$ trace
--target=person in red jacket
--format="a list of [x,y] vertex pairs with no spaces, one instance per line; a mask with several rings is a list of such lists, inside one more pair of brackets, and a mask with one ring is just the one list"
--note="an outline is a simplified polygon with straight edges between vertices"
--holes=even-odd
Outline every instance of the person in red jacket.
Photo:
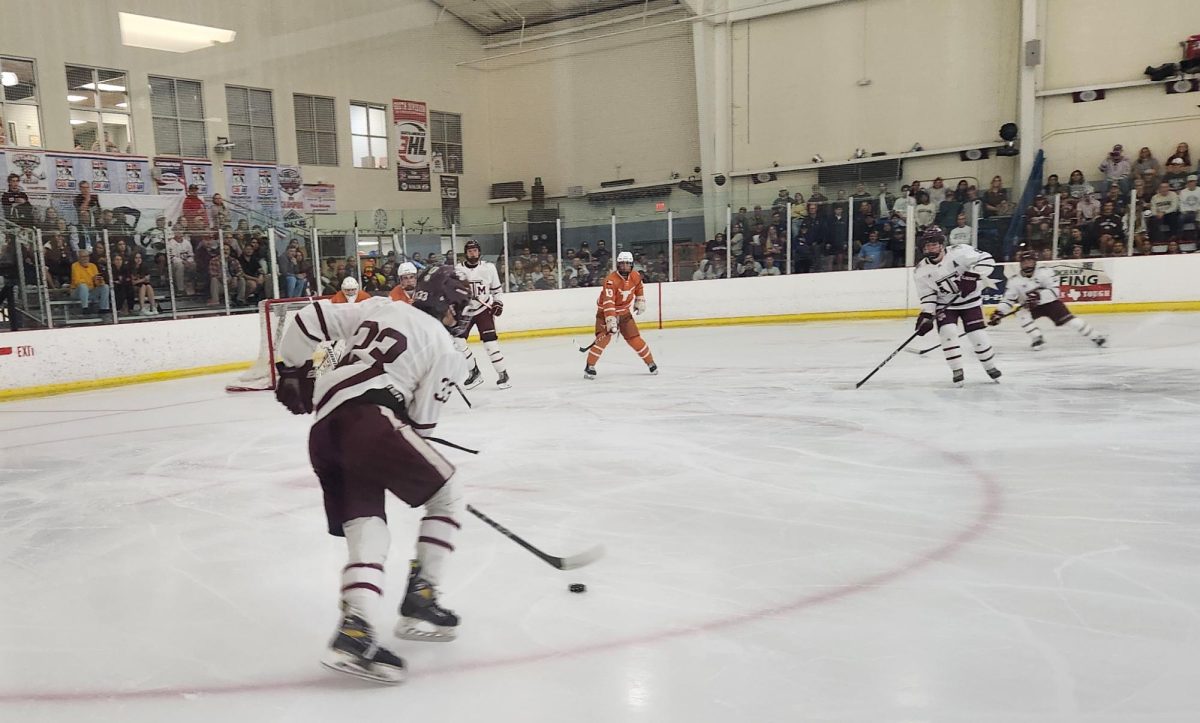
[[641,314],[645,309],[644,289],[640,273],[632,268],[634,261],[631,252],[618,253],[616,268],[604,281],[598,301],[595,327],[597,338],[589,351],[584,372],[585,379],[596,379],[595,365],[613,336],[619,331],[626,341],[646,364],[651,374],[657,374],[657,366],[646,342],[642,338],[631,312]]

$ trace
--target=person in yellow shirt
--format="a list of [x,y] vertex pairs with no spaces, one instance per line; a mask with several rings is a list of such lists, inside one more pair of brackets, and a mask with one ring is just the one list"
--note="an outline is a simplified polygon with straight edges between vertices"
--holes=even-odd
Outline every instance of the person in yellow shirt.
[[110,301],[109,288],[106,281],[95,264],[90,262],[90,253],[85,250],[80,250],[78,259],[71,267],[71,290],[80,303],[82,311],[86,314],[93,296],[98,300],[99,312],[102,315],[108,312]]

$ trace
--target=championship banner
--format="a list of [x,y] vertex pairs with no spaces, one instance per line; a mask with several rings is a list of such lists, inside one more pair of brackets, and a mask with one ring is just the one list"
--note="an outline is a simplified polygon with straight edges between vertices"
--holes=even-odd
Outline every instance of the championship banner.
[[431,185],[429,125],[427,104],[423,102],[393,99],[393,123],[396,129],[398,189],[404,191],[431,192]]
[[277,184],[279,191],[280,206],[286,216],[289,211],[293,211],[302,214],[304,213],[303,182],[299,166],[279,166],[277,174]]
[[215,190],[212,178],[212,163],[206,160],[163,157],[156,157],[153,162],[154,168],[153,177],[154,177],[158,194],[185,194],[187,186],[196,185],[200,196],[208,198]]
[[153,170],[152,174],[155,181],[157,193],[167,195],[184,193],[184,165],[182,160],[177,158],[166,158],[156,157],[153,161]]
[[460,206],[459,193],[459,177],[452,175],[441,175],[440,180],[440,190],[443,225],[448,227],[452,224],[458,223]]
[[303,194],[304,213],[321,215],[336,214],[336,209],[335,185],[331,184],[305,184]]
[[27,194],[44,194],[52,190],[47,180],[47,161],[44,151],[8,150],[0,154],[0,158],[3,162],[0,172],[6,177],[10,173],[15,173],[20,176],[19,185]]

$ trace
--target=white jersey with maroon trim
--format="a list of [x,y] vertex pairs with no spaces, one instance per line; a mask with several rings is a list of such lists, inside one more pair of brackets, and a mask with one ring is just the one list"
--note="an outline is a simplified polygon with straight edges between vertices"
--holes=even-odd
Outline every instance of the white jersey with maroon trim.
[[316,379],[314,394],[314,416],[319,420],[341,405],[373,389],[384,389],[403,403],[409,423],[424,436],[437,424],[442,405],[449,397],[452,385],[466,376],[464,357],[456,350],[447,329],[437,320],[410,305],[393,303],[387,297],[374,297],[360,304],[332,304],[326,301],[318,301],[300,311],[286,329],[279,347],[280,359],[287,366],[298,367],[310,360],[316,347],[323,342],[343,340],[347,349],[337,367]]
[[494,264],[481,259],[474,268],[461,263],[456,266],[456,271],[460,277],[470,282],[473,299],[463,314],[467,317],[472,317],[489,307],[492,301],[499,299],[502,289],[497,270]]
[[[934,314],[939,307],[960,310],[980,305],[982,289],[996,264],[990,254],[966,245],[947,246],[942,259],[938,264],[923,258],[915,267],[914,274],[922,312]],[[975,290],[965,296],[959,296],[958,280],[967,273],[977,274],[980,278]]]
[[[1050,268],[1036,268],[1031,278],[1020,274],[1008,279],[1004,296],[997,306],[997,311],[1002,314],[1006,314],[1019,305],[1025,305],[1030,312],[1034,306],[1054,301],[1059,299],[1059,286],[1057,276]],[[1031,294],[1037,294],[1036,304],[1030,305],[1028,299]]]

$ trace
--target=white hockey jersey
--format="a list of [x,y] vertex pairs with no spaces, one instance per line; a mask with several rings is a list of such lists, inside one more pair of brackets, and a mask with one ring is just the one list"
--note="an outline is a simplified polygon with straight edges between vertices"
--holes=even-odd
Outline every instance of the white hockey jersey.
[[1004,295],[997,307],[997,311],[1002,314],[1006,314],[1019,305],[1024,305],[1029,309],[1029,295],[1037,293],[1037,304],[1043,304],[1060,299],[1057,275],[1049,268],[1036,268],[1031,278],[1020,274],[1008,279]]
[[459,277],[469,281],[471,285],[472,300],[464,312],[465,317],[474,317],[495,299],[499,299],[502,289],[497,269],[493,263],[481,259],[475,267],[470,267],[464,264],[458,264],[455,269]]
[[386,297],[375,297],[359,304],[336,304],[326,301],[318,301],[300,311],[287,326],[279,347],[280,358],[287,366],[298,367],[310,360],[316,347],[323,342],[343,340],[347,350],[336,368],[316,379],[314,395],[314,416],[319,420],[341,405],[373,389],[384,389],[403,403],[408,420],[421,435],[428,435],[438,421],[442,404],[449,398],[454,381],[464,379],[467,372],[463,355],[456,350],[447,329],[437,320],[408,304],[395,303]]
[[[981,292],[995,266],[995,262],[990,254],[966,245],[947,246],[941,262],[935,264],[924,258],[915,266],[914,273],[922,312],[936,313],[938,306],[957,310],[978,306],[981,302]],[[968,272],[976,273],[980,278],[975,290],[966,296],[959,297],[958,279]]]

